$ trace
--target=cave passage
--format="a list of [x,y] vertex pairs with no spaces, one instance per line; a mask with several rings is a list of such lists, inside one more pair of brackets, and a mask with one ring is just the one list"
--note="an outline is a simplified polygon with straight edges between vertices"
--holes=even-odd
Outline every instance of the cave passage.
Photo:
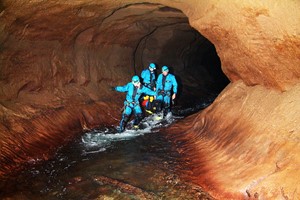
[[[110,67],[115,64],[116,65],[114,73],[120,73],[114,77],[128,77],[116,82],[120,84],[126,84],[134,74],[140,75],[141,71],[148,67],[149,63],[153,63],[157,64],[156,77],[161,73],[161,66],[166,65],[170,67],[170,73],[175,75],[179,85],[179,92],[175,107],[173,108],[174,113],[181,115],[187,115],[195,112],[208,106],[219,93],[230,82],[222,72],[220,60],[212,43],[189,25],[187,17],[180,11],[176,9],[157,4],[134,4],[117,10],[99,26],[93,27],[98,31],[94,31],[93,40],[88,44],[84,44],[89,52],[88,55],[97,55],[97,52],[102,52],[103,44],[112,48],[110,57],[121,62],[111,64],[112,60],[101,60],[102,56],[96,56],[85,62],[92,63],[97,63],[106,62],[105,67]],[[80,34],[76,40],[87,37],[90,30],[86,30]],[[126,52],[120,52],[120,45],[126,46]],[[132,50],[128,56],[127,49],[129,45]],[[105,24],[109,24],[110,29],[104,28]],[[126,63],[124,67],[124,59],[128,59]],[[101,71],[103,66],[97,66]]]
[[[173,8],[167,7],[160,5],[154,5],[154,13],[151,13],[152,17],[148,17],[152,20],[141,20],[134,23],[138,24],[143,23],[150,29],[144,36],[138,38],[138,42],[137,47],[134,52],[134,73],[139,74],[142,69],[147,67],[150,62],[155,62],[158,66],[156,73],[157,75],[161,73],[161,68],[164,64],[171,68],[170,73],[175,75],[179,85],[179,93],[172,112],[178,115],[188,115],[198,111],[208,106],[221,91],[225,88],[229,81],[222,71],[221,67],[221,63],[214,46],[212,43],[189,25],[187,17],[180,11]],[[149,7],[153,9],[153,5]]]
[[[2,142],[10,149],[18,145],[19,140],[24,141],[17,151],[9,150],[7,154],[1,155],[1,159],[5,165],[1,174],[17,169],[25,163],[34,163],[38,160],[49,159],[59,146],[67,143],[84,129],[88,129],[105,124],[117,124],[124,98],[124,94],[117,94],[109,90],[112,86],[123,85],[130,81],[133,75],[138,75],[152,62],[157,64],[156,76],[160,73],[163,65],[169,66],[170,72],[176,76],[179,86],[178,97],[172,111],[176,115],[185,116],[196,112],[208,106],[220,92],[229,82],[221,69],[221,63],[213,44],[189,25],[187,17],[179,10],[158,4],[134,4],[121,6],[109,12],[99,5],[86,6],[60,7],[49,2],[24,11],[12,25],[7,30],[10,34],[3,34],[4,41],[3,47],[6,51],[3,57],[4,65],[1,78],[3,88],[1,93],[2,105],[12,110],[5,115],[6,124],[5,130],[15,130],[17,139]],[[10,128],[19,122],[26,128],[20,127]],[[42,8],[48,8],[48,13],[44,14]],[[29,172],[35,176],[34,167]],[[26,115],[17,114],[21,111]],[[32,184],[41,184],[38,181]],[[113,117],[107,118],[108,114]]]
[[[61,5],[50,2],[22,5],[23,12],[19,13],[10,12],[10,5],[2,5],[7,14],[6,21],[12,23],[6,26],[1,36],[2,44],[2,59],[3,65],[1,69],[1,107],[4,112],[2,120],[1,132],[6,136],[2,143],[7,150],[0,158],[4,166],[1,171],[1,175],[13,170],[28,160],[47,157],[59,146],[64,144],[82,130],[105,124],[117,124],[124,98],[123,94],[110,91],[111,86],[124,85],[130,81],[133,75],[138,75],[152,62],[157,64],[156,76],[160,73],[163,65],[169,66],[170,72],[176,76],[179,86],[177,98],[172,112],[177,115],[187,115],[195,112],[209,105],[217,95],[229,82],[221,69],[221,63],[213,44],[189,25],[187,16],[179,10],[158,4],[142,3],[120,5],[114,8],[107,8],[100,4],[90,5]],[[16,153],[14,146],[18,146],[22,144]]]
[[[67,104],[73,104],[77,102],[85,102],[100,101],[120,104],[120,100],[109,101],[111,96],[116,95],[109,92],[109,87],[117,85],[123,85],[130,81],[133,75],[138,75],[152,62],[157,64],[157,76],[161,71],[161,67],[165,65],[169,66],[171,72],[176,76],[179,86],[178,105],[199,104],[199,100],[209,95],[216,96],[229,82],[227,78],[222,72],[220,60],[212,43],[189,25],[188,18],[179,10],[159,4],[141,3],[125,4],[115,8],[106,8],[105,4],[61,6],[50,2],[39,5],[23,5],[28,7],[7,29],[7,33],[2,35],[5,52],[3,57],[2,80],[3,88],[1,94],[5,107],[16,106],[16,104],[10,105],[7,101],[13,100],[30,106],[33,111],[27,113],[31,116],[36,115],[40,110],[55,109],[63,107]],[[42,13],[45,8],[47,13]]]
[[[200,188],[190,185],[195,183],[217,199],[292,199],[299,195],[299,174],[300,158],[299,133],[300,59],[299,42],[300,24],[299,15],[300,1],[280,1],[274,6],[274,1],[232,1],[158,0],[152,1],[124,0],[120,1],[100,0],[85,1],[58,0],[54,1],[26,0],[19,1],[2,0],[0,7],[0,198],[15,199],[50,199],[64,197],[72,199],[80,198],[87,199],[111,197],[112,193],[125,193],[143,200],[152,196],[151,190],[160,197],[175,197],[182,188],[189,188],[197,194]],[[179,83],[179,91],[173,107],[173,119],[178,120],[165,128],[159,128],[128,140],[112,141],[119,134],[107,135],[105,130],[119,125],[125,94],[110,90],[114,86],[127,84],[135,74],[139,75],[150,63],[157,63],[157,76],[163,65],[169,66]],[[103,146],[94,153],[88,153],[88,162],[80,146],[91,135],[110,138],[104,140],[115,144],[110,148]],[[158,177],[148,179],[149,185],[140,184],[139,178],[145,178],[139,169],[146,169],[145,174],[157,173]],[[161,181],[171,188],[173,183],[178,183],[178,177],[182,187],[169,190],[159,185]],[[105,128],[104,132],[93,133],[100,128]],[[62,154],[60,150],[65,147],[67,152]],[[65,172],[73,171],[69,176]],[[115,167],[110,171],[110,164]]]
[[[123,85],[130,81],[133,75],[140,75],[142,70],[148,67],[149,63],[154,63],[158,65],[156,75],[161,74],[161,67],[165,65],[169,66],[171,72],[176,76],[179,86],[178,105],[185,105],[191,104],[194,106],[210,96],[215,97],[229,82],[227,78],[222,72],[220,60],[212,43],[189,25],[187,17],[180,11],[176,9],[157,4],[141,4],[128,5],[119,8],[97,23],[93,22],[90,26],[85,27],[74,37],[72,47],[72,59],[74,59],[77,76],[69,82],[85,86],[87,85],[96,84],[100,89],[112,86],[116,84]],[[77,19],[79,26],[83,26],[81,21]]]

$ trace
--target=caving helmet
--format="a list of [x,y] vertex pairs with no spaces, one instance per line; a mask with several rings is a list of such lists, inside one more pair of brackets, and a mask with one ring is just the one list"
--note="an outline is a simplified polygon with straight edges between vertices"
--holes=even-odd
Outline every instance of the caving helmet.
[[139,83],[140,81],[139,77],[136,75],[132,77],[132,83]]
[[156,69],[156,65],[154,63],[150,63],[149,66],[149,68],[155,70]]
[[162,68],[162,72],[167,71],[168,73],[169,69],[167,66],[163,66]]

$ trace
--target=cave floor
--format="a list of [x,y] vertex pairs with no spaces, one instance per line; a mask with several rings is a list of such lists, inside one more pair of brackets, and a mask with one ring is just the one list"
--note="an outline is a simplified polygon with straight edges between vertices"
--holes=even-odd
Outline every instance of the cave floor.
[[51,160],[42,162],[36,161],[29,163],[28,169],[23,171],[15,177],[11,177],[0,185],[2,192],[0,197],[4,199],[116,199],[212,199],[209,195],[202,191],[200,187],[190,183],[186,182],[180,178],[180,173],[187,170],[180,160],[180,155],[168,140],[159,131],[145,132],[135,135],[126,133],[122,135],[118,135],[109,134],[109,128],[101,128],[84,134],[68,145],[58,150],[55,157]]

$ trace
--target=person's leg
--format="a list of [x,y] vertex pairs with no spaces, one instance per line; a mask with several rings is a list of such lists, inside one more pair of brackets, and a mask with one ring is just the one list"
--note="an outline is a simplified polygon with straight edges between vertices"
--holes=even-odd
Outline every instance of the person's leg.
[[132,111],[132,108],[128,107],[130,106],[125,106],[124,112],[123,112],[121,121],[120,122],[120,127],[119,132],[123,132],[124,131],[127,124],[130,118],[130,115]]
[[138,125],[143,118],[141,107],[138,105],[136,106],[135,106],[134,110],[135,118],[134,122],[134,126],[138,126]]
[[144,108],[145,112],[151,114],[151,107],[150,96],[149,95],[145,95],[147,96],[143,97],[142,107]]
[[157,112],[159,112],[163,109],[164,105],[164,97],[162,95],[158,95],[156,99],[157,101],[161,102],[161,104],[160,111]]
[[170,111],[170,97],[171,96],[167,95],[165,96],[164,97],[163,113],[165,117]]
[[162,111],[162,109],[163,101],[161,100],[156,100],[158,99],[154,100],[152,106],[153,104],[152,108],[154,113],[158,113]]

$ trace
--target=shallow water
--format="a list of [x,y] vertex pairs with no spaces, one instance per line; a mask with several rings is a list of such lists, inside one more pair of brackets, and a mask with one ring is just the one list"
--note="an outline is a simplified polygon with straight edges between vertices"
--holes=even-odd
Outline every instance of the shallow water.
[[180,154],[172,146],[170,141],[166,140],[163,134],[159,132],[159,128],[170,125],[173,121],[179,120],[169,115],[167,120],[159,120],[155,119],[156,115],[149,117],[143,123],[145,129],[137,131],[127,130],[123,133],[115,133],[114,127],[105,127],[88,132],[67,146],[59,150],[54,159],[38,164],[34,163],[28,170],[23,171],[20,175],[13,177],[3,185],[1,189],[0,198],[5,199],[43,199],[47,200],[58,199],[208,199],[198,186],[185,182],[179,178],[179,174],[183,167],[180,161]]

